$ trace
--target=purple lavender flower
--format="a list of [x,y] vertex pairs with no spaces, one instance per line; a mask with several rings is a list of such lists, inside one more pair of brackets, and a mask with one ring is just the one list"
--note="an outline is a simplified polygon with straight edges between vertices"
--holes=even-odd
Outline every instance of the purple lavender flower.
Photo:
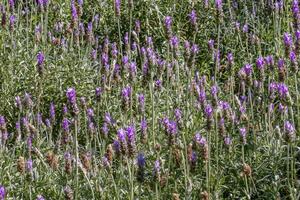
[[115,0],[115,14],[118,16],[120,16],[120,11],[121,1],[119,0]]
[[297,61],[296,53],[293,51],[291,51],[289,55],[290,60],[293,65],[296,65]]
[[145,110],[145,98],[144,94],[139,94],[138,97],[139,107],[142,112]]
[[30,159],[29,158],[26,162],[26,169],[30,174],[32,172],[33,166],[33,161]]
[[146,119],[142,119],[140,124],[141,128],[141,131],[142,135],[146,135],[147,127],[147,120]]
[[250,76],[252,72],[252,65],[248,64],[246,64],[243,68],[244,71],[247,76]]
[[196,55],[199,51],[199,46],[197,44],[193,44],[191,48],[191,51],[192,55]]
[[123,100],[127,105],[129,102],[131,97],[132,91],[131,87],[130,86],[126,86],[128,87],[123,88],[121,92],[121,95]]
[[78,15],[76,7],[73,0],[72,2],[71,0],[71,10],[72,20],[73,22],[77,22],[78,20]]
[[50,117],[53,123],[55,120],[55,106],[53,102],[51,102],[50,107],[50,112],[49,110],[50,116]]
[[141,25],[140,20],[136,20],[135,23],[135,29],[136,33],[138,33],[139,34],[141,30]]
[[288,86],[287,86],[283,83],[278,83],[277,86],[277,90],[280,97],[281,98],[283,99],[287,97],[289,94]]
[[179,44],[179,40],[177,36],[172,36],[170,39],[170,44],[172,48],[177,49]]
[[225,137],[224,139],[224,143],[226,146],[230,146],[232,143],[232,139],[229,137]]
[[70,131],[69,126],[70,128],[70,121],[66,118],[64,118],[62,122],[62,127],[65,132],[69,132]]
[[231,65],[229,66],[233,65],[234,60],[233,55],[232,53],[228,53],[227,56],[228,65]]
[[42,116],[41,112],[40,114],[39,112],[36,117],[37,121],[37,124],[40,125],[43,123]]
[[125,130],[121,128],[121,130],[120,128],[117,132],[118,140],[121,144],[122,143],[126,144],[126,134]]
[[0,116],[0,129],[2,129],[2,130],[6,128],[6,124],[5,117],[4,116]]
[[165,26],[168,33],[169,32],[171,31],[172,21],[172,17],[168,16],[166,16],[164,22],[165,22]]
[[129,150],[129,153],[132,155],[134,153],[135,149],[135,138],[136,132],[135,134],[135,129],[134,125],[131,125],[126,128],[127,142]]
[[288,141],[293,141],[295,138],[295,129],[294,125],[289,121],[287,119],[284,123],[284,128],[286,135],[287,142]]
[[215,5],[218,12],[221,12],[222,10],[222,0],[215,0]]
[[14,25],[16,21],[16,16],[15,15],[11,15],[9,21],[9,25],[11,30],[13,30]]
[[206,137],[201,136],[201,134],[200,133],[196,133],[194,137],[194,142],[199,145],[203,147],[204,146],[208,143],[207,142],[205,138]]
[[66,95],[70,104],[72,105],[76,104],[76,92],[74,88],[68,88],[66,92]]
[[161,89],[162,87],[162,81],[159,79],[158,78],[155,82],[155,86],[157,89]]
[[259,57],[258,59],[257,57],[256,64],[257,68],[260,70],[262,70],[264,67],[265,61],[264,63],[264,58],[263,57]]
[[204,113],[207,119],[211,119],[213,116],[213,107],[209,104],[208,104],[205,106]]
[[45,199],[42,195],[38,195],[36,200],[45,200]]
[[291,46],[293,45],[293,40],[291,34],[287,33],[284,33],[283,39],[285,47],[288,49],[292,47]]
[[109,132],[108,124],[107,123],[103,123],[103,126],[102,124],[101,130],[105,137],[106,136],[107,136]]
[[95,95],[97,100],[99,100],[103,92],[103,89],[99,87],[98,86],[95,90]]
[[211,94],[214,98],[217,97],[218,91],[218,86],[217,85],[213,85],[211,88]]
[[43,53],[42,52],[38,52],[37,57],[37,62],[38,66],[42,66],[44,64],[44,60],[45,58]]
[[0,200],[5,200],[6,194],[6,190],[4,186],[0,185]]
[[175,117],[178,124],[181,120],[182,118],[182,111],[178,108],[176,108],[174,112]]
[[83,4],[83,0],[78,0],[78,5],[82,6]]
[[21,111],[22,105],[22,104],[20,96],[16,96],[15,99],[15,103],[16,107],[20,109]]
[[104,121],[109,125],[113,125],[115,122],[115,120],[114,120],[109,112],[106,112],[104,116]]
[[266,56],[265,60],[267,64],[270,68],[272,71],[274,64],[274,60],[272,55],[267,55],[269,56]]
[[51,126],[51,121],[49,119],[45,119],[45,124],[49,129]]
[[248,23],[247,25],[246,23],[243,27],[243,29],[242,29],[244,33],[248,33],[249,29]]
[[103,156],[101,160],[103,167],[109,167],[110,165],[108,158],[105,156]]
[[245,127],[243,127],[239,129],[240,134],[242,138],[244,146],[246,143],[246,134],[247,132]]
[[197,22],[197,14],[195,10],[192,10],[190,14],[189,15],[190,20],[191,24],[195,26]]
[[284,68],[284,63],[285,65],[284,59],[280,58],[278,61],[278,68],[279,70],[283,70]]
[[13,9],[15,4],[14,0],[9,0],[8,2],[11,9]]
[[208,42],[208,46],[210,50],[213,50],[214,48],[214,40],[210,39]]
[[161,167],[160,160],[156,160],[154,164],[153,172],[153,176],[158,177],[159,177],[161,169]]

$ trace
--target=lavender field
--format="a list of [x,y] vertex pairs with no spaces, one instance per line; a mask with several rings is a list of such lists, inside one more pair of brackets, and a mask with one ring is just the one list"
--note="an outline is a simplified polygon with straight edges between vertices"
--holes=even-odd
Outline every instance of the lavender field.
[[207,200],[236,199],[295,200],[300,199],[300,77],[299,73],[300,53],[300,3],[296,0],[223,0],[4,0],[0,0],[0,200],[36,200],[127,199],[133,200],[150,199],[175,200],[186,199]]

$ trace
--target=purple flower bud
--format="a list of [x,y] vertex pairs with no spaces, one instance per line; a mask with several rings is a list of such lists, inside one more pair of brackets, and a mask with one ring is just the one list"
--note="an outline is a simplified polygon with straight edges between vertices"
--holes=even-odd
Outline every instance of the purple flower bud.
[[291,51],[289,56],[290,58],[291,63],[294,65],[297,63],[297,59],[296,55],[294,51]]
[[172,21],[172,17],[168,16],[166,16],[164,22],[165,22],[165,26],[167,31],[171,31]]
[[135,31],[138,33],[140,33],[141,29],[141,24],[139,20],[136,20],[135,23]]
[[30,159],[29,158],[26,162],[26,169],[28,172],[32,172],[33,166],[33,161]]
[[160,174],[161,168],[160,161],[158,160],[156,160],[154,164],[153,172],[153,176],[154,176],[158,177]]
[[6,194],[6,190],[4,186],[0,185],[0,200],[5,200]]
[[134,147],[135,145],[135,138],[136,132],[135,134],[135,129],[134,125],[130,125],[132,126],[128,126],[126,129],[126,133],[129,146],[130,146]]
[[208,46],[210,50],[213,50],[214,48],[214,40],[210,39],[208,42]]
[[190,14],[189,15],[190,20],[191,24],[195,26],[197,22],[197,14],[195,10],[192,10]]
[[51,120],[52,120],[53,123],[55,119],[55,106],[53,102],[51,102],[50,107],[50,112],[49,110]]
[[128,87],[123,88],[121,92],[121,96],[122,96],[124,102],[129,102],[129,101],[131,97],[132,90],[130,86],[126,86]]
[[160,90],[162,87],[162,81],[158,79],[155,81],[155,87]]
[[287,97],[289,94],[288,86],[287,86],[283,83],[278,83],[277,86],[278,93],[280,97],[281,98],[283,99]]
[[101,128],[102,133],[106,136],[108,135],[109,131],[108,124],[107,123],[103,123],[103,126]]
[[179,40],[177,36],[172,36],[170,39],[170,43],[171,47],[177,49],[179,44]]
[[105,156],[103,156],[101,160],[103,167],[107,167],[111,165],[110,164],[108,158]]
[[285,64],[284,59],[280,58],[278,61],[278,68],[279,70],[283,70],[285,66],[283,65]]
[[95,95],[97,99],[98,100],[99,100],[103,92],[103,89],[99,87],[98,86],[95,90]]
[[264,67],[265,61],[264,63],[264,58],[263,57],[259,57],[258,59],[257,57],[256,64],[257,68],[260,70],[262,70]]
[[62,122],[62,127],[65,132],[69,132],[70,131],[69,127],[70,125],[70,121],[66,118],[64,118]]
[[71,0],[71,10],[72,20],[73,22],[77,22],[78,20],[78,16],[76,7],[73,0],[72,2]]
[[45,120],[45,124],[49,129],[51,127],[51,123],[49,119],[47,119]]
[[38,113],[36,117],[37,121],[37,124],[40,125],[43,123],[42,117],[41,113]]
[[244,146],[246,143],[246,134],[247,132],[245,127],[243,127],[239,129],[240,134],[242,138]]
[[248,33],[249,29],[248,23],[247,25],[246,23],[243,27],[243,29],[242,29],[244,33]]
[[268,66],[272,69],[273,69],[274,64],[274,60],[272,55],[270,55],[265,58],[265,59]]
[[37,62],[38,66],[42,66],[44,62],[44,58],[45,60],[44,55],[42,52],[38,52],[37,57]]
[[78,5],[82,6],[83,4],[83,0],[78,0]]
[[118,16],[120,16],[120,11],[121,1],[119,0],[115,0],[115,14]]
[[204,113],[207,119],[211,119],[213,116],[213,107],[209,104],[208,104],[205,106]]
[[76,92],[74,88],[68,88],[66,92],[66,95],[70,104],[72,105],[76,104]]
[[36,200],[45,200],[45,199],[42,195],[38,195]]
[[291,34],[287,33],[284,33],[283,39],[285,47],[288,48],[290,48],[293,44],[293,40]]
[[182,118],[182,111],[180,109],[176,108],[174,112],[175,117],[178,124],[181,120]]
[[145,110],[145,98],[144,94],[139,94],[138,97],[139,107],[142,112]]
[[218,11],[219,12],[223,11],[222,10],[222,0],[215,0],[215,4],[216,8]]
[[116,122],[115,121],[112,117],[109,112],[106,112],[104,116],[104,120],[108,125],[112,125]]
[[11,30],[12,30],[16,21],[16,19],[15,15],[11,15],[9,21],[10,25],[9,25]]
[[211,94],[214,98],[217,97],[218,91],[218,86],[217,85],[213,85],[211,88]]
[[191,51],[192,55],[196,55],[199,51],[199,48],[197,44],[193,44],[191,48]]
[[232,141],[230,137],[225,137],[224,139],[224,143],[226,146],[230,146],[232,143]]
[[194,137],[194,142],[199,145],[203,147],[204,146],[208,143],[207,142],[205,138],[201,136],[201,134],[200,133],[196,133]]
[[289,121],[288,120],[284,122],[284,128],[285,132],[287,135],[288,140],[290,141],[294,140],[295,136],[295,128],[293,124]]
[[141,131],[142,135],[146,135],[147,129],[147,120],[146,119],[142,119],[141,122],[141,126],[140,124],[141,128]]
[[234,60],[233,55],[232,53],[228,53],[227,55],[227,59],[228,63],[230,66],[233,65]]

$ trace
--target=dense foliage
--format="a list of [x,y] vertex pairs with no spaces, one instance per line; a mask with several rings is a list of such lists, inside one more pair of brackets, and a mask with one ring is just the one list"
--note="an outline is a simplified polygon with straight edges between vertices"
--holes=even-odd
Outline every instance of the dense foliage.
[[57,0],[3,0],[0,5],[0,61],[0,200],[11,199],[218,199],[300,199],[300,153],[299,142],[300,104],[299,95],[300,13],[298,0],[288,1],[270,0],[250,1],[234,0],[230,1],[188,0],[174,1],[136,0],[67,1]]

